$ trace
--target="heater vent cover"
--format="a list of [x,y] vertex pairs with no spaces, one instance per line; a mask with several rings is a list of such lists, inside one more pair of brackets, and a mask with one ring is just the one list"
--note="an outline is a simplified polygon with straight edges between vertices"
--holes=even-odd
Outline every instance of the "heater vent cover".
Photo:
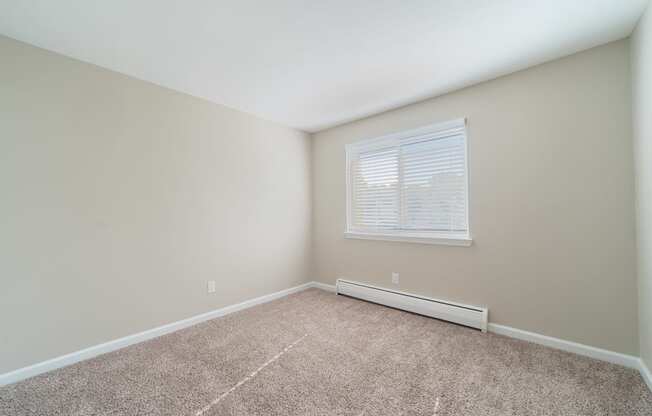
[[336,292],[340,294],[423,315],[479,329],[486,333],[488,322],[488,308],[466,305],[422,296],[347,280],[337,279]]

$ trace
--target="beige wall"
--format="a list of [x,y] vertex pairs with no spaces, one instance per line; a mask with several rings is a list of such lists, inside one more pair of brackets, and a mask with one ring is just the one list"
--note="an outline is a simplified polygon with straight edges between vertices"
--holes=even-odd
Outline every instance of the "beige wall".
[[633,127],[636,165],[638,238],[639,303],[640,349],[641,355],[648,367],[652,369],[652,6],[648,6],[647,11],[641,19],[632,37],[633,111]]
[[[490,307],[490,321],[630,354],[639,354],[637,313],[641,320],[641,353],[650,365],[652,358],[652,270],[650,260],[652,213],[652,154],[650,114],[650,14],[649,10],[632,43],[634,123],[638,159],[640,308],[637,312],[634,231],[629,43],[621,41],[427,101],[318,133],[311,142],[305,134],[232,110],[0,37],[0,196],[0,373],[307,281],[309,277],[332,285],[339,276],[391,287],[390,272],[400,272],[402,290]],[[345,212],[344,143],[462,116],[469,117],[472,248],[343,239]],[[311,156],[312,160],[312,276],[309,272],[311,231]],[[206,280],[217,280],[217,294],[206,294]]]
[[[631,131],[629,45],[626,39],[453,93],[321,132],[313,136],[313,277],[330,285],[340,276],[389,287],[391,271],[400,272],[402,290],[489,307],[492,322],[630,354],[638,355],[633,164]],[[469,118],[471,232],[475,243],[469,248],[343,239],[345,220],[345,143],[464,116]]]
[[[0,37],[0,294],[0,373],[227,305],[303,283],[307,280],[310,243],[310,140],[307,135],[245,114]],[[206,294],[206,281],[217,280],[217,294]]]

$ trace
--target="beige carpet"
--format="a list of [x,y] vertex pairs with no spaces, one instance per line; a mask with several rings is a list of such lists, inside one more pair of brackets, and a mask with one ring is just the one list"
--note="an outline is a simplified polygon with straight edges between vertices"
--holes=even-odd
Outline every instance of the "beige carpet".
[[652,395],[636,371],[504,337],[493,335],[317,290],[311,289],[303,292],[18,383],[0,389],[0,415],[352,415],[652,415]]

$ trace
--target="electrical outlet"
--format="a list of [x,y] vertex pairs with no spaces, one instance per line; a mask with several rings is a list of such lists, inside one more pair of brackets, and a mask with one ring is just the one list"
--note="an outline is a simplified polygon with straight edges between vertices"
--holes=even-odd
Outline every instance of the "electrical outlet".
[[216,289],[215,285],[215,281],[208,281],[207,284],[207,292],[210,293],[215,293]]
[[392,272],[392,283],[396,285],[400,284],[399,283],[399,273],[395,272]]

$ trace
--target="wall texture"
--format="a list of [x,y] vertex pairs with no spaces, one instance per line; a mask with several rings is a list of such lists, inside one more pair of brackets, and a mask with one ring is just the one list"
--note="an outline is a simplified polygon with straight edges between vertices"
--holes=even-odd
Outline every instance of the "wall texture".
[[641,19],[632,37],[631,45],[633,86],[633,130],[636,166],[638,242],[639,301],[640,353],[648,368],[652,369],[652,6],[648,6],[647,10]]
[[[0,196],[0,373],[247,299],[301,284],[307,280],[310,243],[310,138],[303,133],[262,120],[255,117],[0,37]],[[217,294],[205,293],[207,280],[217,280]]]
[[[391,271],[400,272],[402,290],[472,304],[489,306],[490,321],[628,354],[638,354],[637,289],[635,262],[635,224],[629,53],[628,40],[623,40],[440,97],[318,133],[313,140],[313,276],[321,282],[333,284],[338,276],[389,287]],[[464,116],[469,118],[471,232],[475,243],[469,248],[344,239],[345,219],[345,143]]]

